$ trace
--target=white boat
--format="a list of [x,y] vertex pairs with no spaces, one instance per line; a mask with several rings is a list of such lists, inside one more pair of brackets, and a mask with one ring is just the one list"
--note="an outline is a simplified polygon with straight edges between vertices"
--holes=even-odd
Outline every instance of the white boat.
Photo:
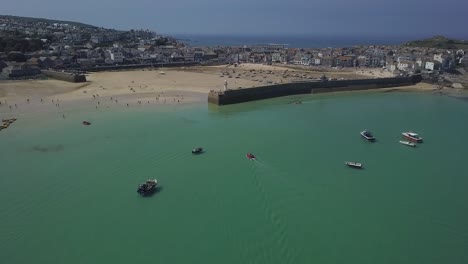
[[350,161],[346,161],[345,164],[350,167],[356,168],[360,168],[359,169],[363,167],[362,163],[354,162]]
[[404,145],[411,146],[412,147],[416,147],[416,144],[411,142],[407,141],[400,140],[399,142]]
[[375,141],[375,138],[370,131],[365,130],[361,132],[360,135],[367,140],[372,142]]
[[410,141],[418,143],[422,143],[423,142],[423,138],[421,137],[417,134],[413,132],[409,131],[410,132],[403,132],[402,135],[407,139]]

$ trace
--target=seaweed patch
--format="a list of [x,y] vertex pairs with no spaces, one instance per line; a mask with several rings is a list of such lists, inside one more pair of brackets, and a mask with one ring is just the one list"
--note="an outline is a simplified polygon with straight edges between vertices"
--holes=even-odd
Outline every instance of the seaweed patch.
[[33,146],[32,150],[45,153],[48,152],[59,152],[64,150],[64,146],[60,144],[54,144],[50,145],[39,145]]

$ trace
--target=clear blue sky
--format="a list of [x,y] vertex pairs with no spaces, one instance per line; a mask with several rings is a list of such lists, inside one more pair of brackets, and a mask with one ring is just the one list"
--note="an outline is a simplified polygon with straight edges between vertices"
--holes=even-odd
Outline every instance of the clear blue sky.
[[76,21],[115,29],[147,28],[165,33],[218,34],[226,35],[235,34],[257,34],[268,35],[297,34],[313,35],[412,36],[416,37],[438,35],[468,38],[468,1],[464,0],[331,0],[170,0],[163,1],[151,0],[21,0],[5,1],[0,4],[0,14],[50,18]]

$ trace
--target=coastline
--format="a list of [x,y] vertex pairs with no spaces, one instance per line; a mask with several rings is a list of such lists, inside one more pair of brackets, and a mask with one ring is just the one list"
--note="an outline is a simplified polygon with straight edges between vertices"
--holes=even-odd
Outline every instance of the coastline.
[[[335,78],[352,79],[358,77],[364,78],[387,77],[389,73],[373,69],[366,70],[358,69],[351,71],[342,71],[332,70],[325,72],[312,70],[308,71],[286,67],[279,65],[242,64],[238,67],[230,66],[209,66],[153,70],[149,69],[125,71],[92,73],[87,76],[88,82],[84,83],[71,83],[52,79],[46,80],[4,81],[0,82],[0,112],[1,116],[23,115],[31,113],[53,113],[61,116],[71,109],[79,108],[92,110],[126,108],[149,106],[173,106],[191,104],[205,103],[209,91],[213,89],[222,89],[225,80],[227,80],[230,88],[263,86],[267,84],[265,80],[281,82],[282,81],[289,82],[309,78],[317,78],[323,74]],[[381,89],[371,92],[414,91],[433,91],[438,89],[434,84],[419,83],[415,85]]]

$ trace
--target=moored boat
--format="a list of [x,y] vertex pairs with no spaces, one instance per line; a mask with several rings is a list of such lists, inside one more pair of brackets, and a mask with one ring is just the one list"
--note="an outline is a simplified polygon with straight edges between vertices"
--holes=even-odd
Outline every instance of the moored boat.
[[203,152],[203,148],[199,147],[197,148],[196,148],[192,150],[192,154],[199,154]]
[[88,125],[86,126],[91,125],[91,122],[87,121],[83,121],[82,124],[84,125]]
[[365,139],[372,142],[375,141],[375,138],[370,131],[365,130],[361,132],[360,135]]
[[255,160],[255,156],[251,153],[247,153],[246,156],[247,158],[251,160]]
[[139,194],[143,196],[148,195],[154,192],[156,189],[158,182],[156,179],[148,179],[146,182],[139,185],[137,191]]
[[416,147],[416,144],[411,142],[407,141],[400,140],[399,142],[404,145],[412,147]]
[[349,161],[346,161],[345,164],[350,167],[355,168],[359,168],[360,170],[363,166],[362,163]]
[[413,142],[420,143],[424,142],[423,141],[423,138],[421,137],[416,133],[410,131],[408,132],[403,132],[402,135],[407,139]]

